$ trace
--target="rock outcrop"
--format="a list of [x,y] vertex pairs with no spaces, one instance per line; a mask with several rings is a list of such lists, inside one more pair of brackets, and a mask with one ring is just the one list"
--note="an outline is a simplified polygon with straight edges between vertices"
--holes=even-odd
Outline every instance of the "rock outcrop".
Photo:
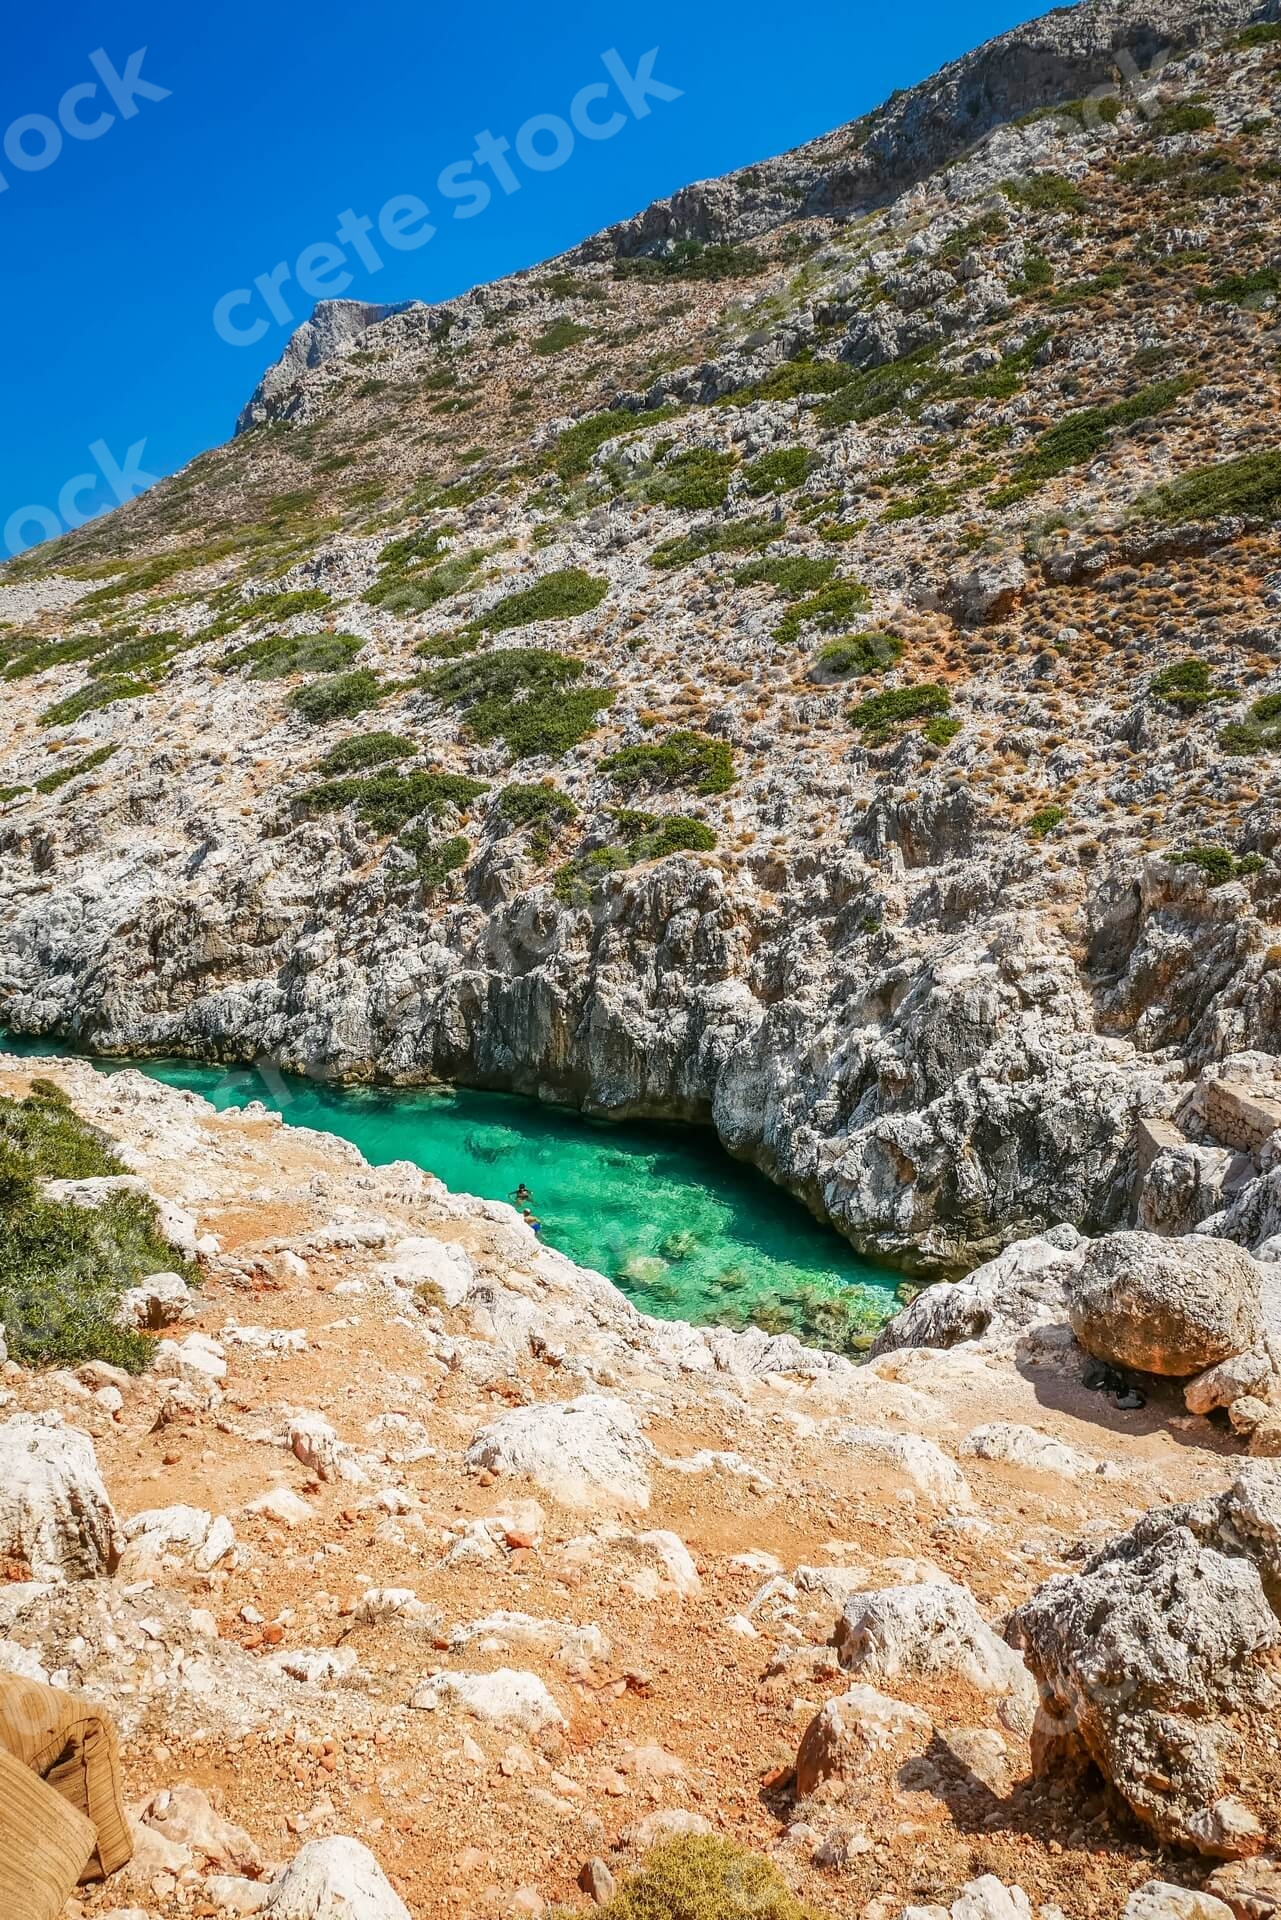
[[1154,1374],[1181,1377],[1197,1374],[1259,1347],[1264,1337],[1261,1270],[1247,1253],[1230,1242],[1197,1235],[1173,1241],[1144,1232],[1124,1232],[1090,1242],[1070,1290],[1068,1319],[1083,1348],[1100,1360]]
[[1223,1858],[1254,1854],[1276,1842],[1277,1758],[1270,1731],[1278,1700],[1276,1672],[1281,1626],[1274,1603],[1280,1591],[1281,1476],[1270,1463],[1244,1465],[1227,1493],[1191,1505],[1155,1510],[1087,1560],[1082,1572],[1051,1579],[1012,1616],[1011,1631],[1040,1686],[1041,1701],[1031,1742],[1034,1768],[1043,1774],[1092,1762],[1164,1843]]

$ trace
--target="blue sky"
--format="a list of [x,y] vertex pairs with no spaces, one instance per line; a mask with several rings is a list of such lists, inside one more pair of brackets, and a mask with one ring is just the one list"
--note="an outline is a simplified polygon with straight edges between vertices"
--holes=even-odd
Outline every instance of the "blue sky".
[[[87,513],[111,498],[105,481],[67,488],[145,441],[134,466],[160,476],[230,435],[239,408],[289,335],[252,284],[284,261],[293,277],[277,289],[297,321],[315,304],[296,284],[300,253],[333,239],[343,211],[373,220],[374,271],[348,246],[352,299],[440,299],[553,254],[677,187],[785,149],[847,120],[1040,8],[1013,0],[923,1],[910,11],[816,0],[794,13],[756,0],[578,5],[434,9],[404,0],[367,0],[359,9],[330,0],[173,8],[70,0],[54,10],[21,9],[10,21],[0,96],[0,236],[4,269],[0,324],[0,556],[11,515],[28,506]],[[508,157],[520,189],[507,194],[483,166],[471,170],[493,188],[488,206],[464,220],[438,188],[443,169],[471,157],[482,130],[511,141],[531,115],[569,116],[573,98],[594,81],[610,87],[585,105],[598,124],[624,106],[600,56],[615,48],[629,74],[655,46],[654,78],[682,93],[625,122],[611,139],[578,139],[563,166],[539,172]],[[435,237],[411,250],[386,246],[376,235],[379,210],[410,195],[428,205]],[[253,345],[230,345],[214,328],[216,302],[242,287],[254,297],[229,315],[233,328],[267,322]],[[130,55],[145,47],[140,79],[166,99],[128,92]],[[404,208],[387,216],[402,240],[425,230]],[[58,123],[94,128],[103,112],[114,118],[92,137],[70,137]],[[34,519],[19,534],[25,544],[40,532]]]

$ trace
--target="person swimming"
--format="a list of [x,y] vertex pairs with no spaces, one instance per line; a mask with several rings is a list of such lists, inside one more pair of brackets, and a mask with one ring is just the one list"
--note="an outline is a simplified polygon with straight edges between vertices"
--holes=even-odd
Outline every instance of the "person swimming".
[[522,1206],[527,1206],[533,1199],[533,1193],[522,1180],[514,1192],[513,1199]]

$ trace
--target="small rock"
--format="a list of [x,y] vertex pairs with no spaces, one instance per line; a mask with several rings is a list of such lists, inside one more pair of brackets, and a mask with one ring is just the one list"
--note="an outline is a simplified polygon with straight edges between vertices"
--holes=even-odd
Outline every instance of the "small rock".
[[616,1888],[616,1881],[607,1864],[596,1855],[581,1865],[576,1884],[598,1905],[606,1905],[613,1898]]
[[1130,1894],[1120,1920],[1233,1920],[1232,1909],[1214,1894],[1185,1888],[1159,1880],[1150,1880]]
[[285,1873],[274,1883],[264,1912],[273,1920],[411,1920],[411,1916],[368,1849],[352,1838],[338,1836],[310,1841],[303,1846]]

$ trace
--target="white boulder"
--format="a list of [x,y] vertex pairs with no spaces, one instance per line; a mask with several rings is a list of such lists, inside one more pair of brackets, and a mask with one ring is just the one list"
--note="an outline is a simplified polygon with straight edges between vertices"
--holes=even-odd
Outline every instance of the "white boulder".
[[0,1557],[26,1565],[33,1580],[55,1582],[95,1578],[111,1571],[118,1556],[119,1543],[116,1519],[98,1469],[91,1436],[66,1424],[56,1412],[37,1414],[18,1413],[0,1425]]
[[569,1507],[588,1510],[606,1502],[622,1507],[646,1509],[650,1499],[648,1464],[654,1453],[631,1406],[616,1397],[594,1394],[567,1401],[512,1409],[477,1434],[466,1454],[467,1466],[529,1477],[547,1493]]

